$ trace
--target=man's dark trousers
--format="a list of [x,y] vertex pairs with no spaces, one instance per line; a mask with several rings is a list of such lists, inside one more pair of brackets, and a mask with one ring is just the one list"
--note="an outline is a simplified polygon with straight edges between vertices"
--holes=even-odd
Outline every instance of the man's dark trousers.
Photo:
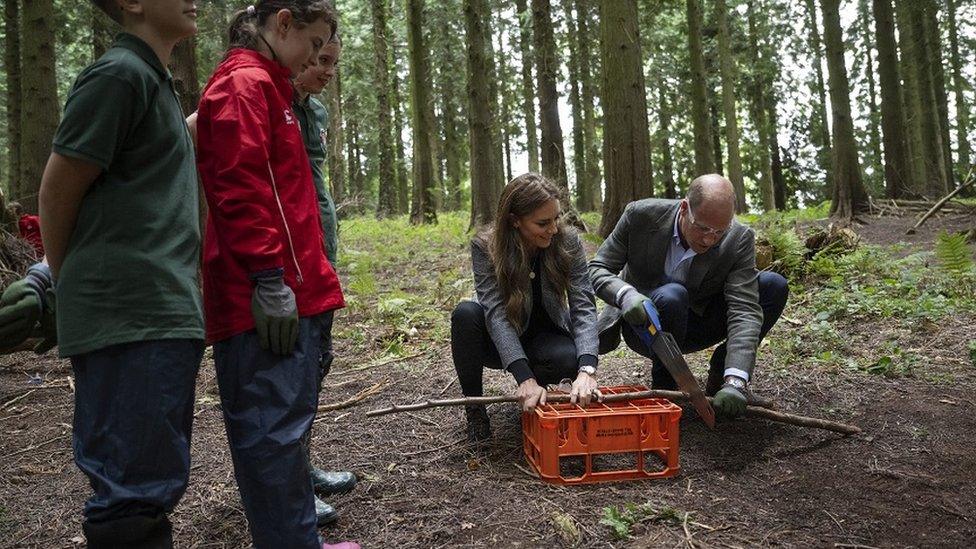
[[[671,282],[659,287],[648,294],[659,313],[662,330],[671,333],[683,354],[696,352],[722,342],[714,351],[710,360],[710,378],[721,379],[725,365],[727,329],[727,307],[724,296],[719,295],[707,305],[701,316],[689,309],[689,293],[683,285]],[[759,336],[759,342],[763,339],[782,314],[788,299],[788,283],[784,277],[776,273],[762,271],[758,274],[759,302],[763,312],[763,321]],[[625,340],[629,348],[642,355],[652,359],[652,384],[655,388],[673,390],[677,388],[674,380],[661,362],[638,338],[637,334],[628,326],[620,326]],[[616,345],[612,342],[604,342],[601,336],[601,353],[610,351]],[[621,318],[622,325],[627,323]]]
[[73,426],[73,445],[76,464],[87,477],[95,493],[86,503],[84,529],[89,547],[171,547],[170,526],[166,514],[171,512],[185,491],[189,478],[191,430],[196,378],[204,347],[203,340],[173,339],[120,344],[71,357],[76,387]]

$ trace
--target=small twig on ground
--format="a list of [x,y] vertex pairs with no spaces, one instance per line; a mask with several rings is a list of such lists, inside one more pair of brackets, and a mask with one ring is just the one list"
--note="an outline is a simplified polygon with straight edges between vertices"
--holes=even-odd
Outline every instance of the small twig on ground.
[[63,434],[56,437],[52,438],[40,443],[30,446],[9,454],[3,456],[0,459],[6,460],[21,454],[33,451],[47,445],[67,437],[67,434]]
[[447,390],[453,386],[457,381],[458,378],[456,376],[451,379],[451,381],[439,392],[439,396],[443,396]]
[[695,545],[692,539],[692,536],[688,527],[688,521],[689,513],[685,512],[682,523],[682,527],[685,535],[685,541],[690,548],[694,549]]
[[338,373],[347,373],[360,371],[407,360],[422,356],[425,353],[421,352],[410,355],[397,357],[392,357],[378,362],[370,363],[352,368],[339,371]]
[[0,405],[0,412],[8,408],[8,407],[34,393],[37,389],[36,388],[30,390],[23,394],[19,396],[9,400],[2,405]]
[[513,465],[518,469],[527,475],[533,478],[538,479],[540,475],[516,462],[513,462]]
[[400,454],[402,457],[406,457],[420,455],[446,449],[451,447],[465,442],[465,439],[459,439],[459,440],[433,448],[426,449],[413,452],[406,453]]
[[379,393],[383,390],[388,382],[388,380],[384,380],[373,385],[361,391],[349,399],[337,403],[325,404],[318,407],[317,412],[334,411],[350,407],[369,397]]
[[440,425],[433,421],[418,415],[411,412],[406,412],[407,415],[417,420],[435,427],[440,427]]

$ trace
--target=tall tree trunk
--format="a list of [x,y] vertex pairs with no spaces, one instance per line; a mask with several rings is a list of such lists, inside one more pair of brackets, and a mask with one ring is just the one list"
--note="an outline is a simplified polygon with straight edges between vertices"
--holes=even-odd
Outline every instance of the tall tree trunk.
[[[722,145],[721,138],[722,130],[719,118],[719,105],[716,103],[714,93],[710,93],[709,97],[709,116],[710,134],[712,141],[712,154],[715,164],[715,173],[721,174],[725,173],[722,150]],[[709,90],[709,92],[713,92],[715,90]]]
[[535,88],[532,74],[534,61],[531,48],[532,13],[527,8],[526,0],[515,0],[516,12],[519,23],[519,46],[521,57],[521,74],[522,112],[526,128],[527,138],[526,148],[528,152],[530,172],[539,172],[540,168],[539,159],[539,149],[535,103]]
[[787,193],[785,177],[783,167],[781,150],[778,141],[778,125],[777,102],[775,98],[775,91],[770,88],[765,89],[764,97],[766,104],[768,130],[767,134],[770,150],[770,170],[773,186],[774,207],[778,210],[783,210],[787,208],[786,199]]
[[819,149],[817,157],[818,163],[825,174],[825,188],[830,192],[834,185],[832,166],[831,137],[828,121],[825,80],[823,74],[823,46],[819,29],[819,15],[814,0],[805,0],[808,18],[809,38],[809,47],[813,54],[813,60],[815,79],[815,91],[817,95],[816,113],[818,130],[814,132],[814,140]]
[[495,55],[494,43],[491,38],[494,34],[494,14],[490,4],[483,16],[483,25],[487,38],[486,42],[488,59],[490,59],[491,77],[488,81],[488,92],[493,102],[493,115],[491,129],[492,145],[490,149],[495,166],[493,173],[495,178],[494,182],[499,196],[506,183],[505,176],[503,134],[503,127],[505,123],[502,118],[504,97],[502,97],[500,83],[502,79],[499,72],[500,64]]
[[7,92],[6,111],[8,159],[7,171],[8,177],[8,188],[12,196],[20,196],[19,182],[20,166],[22,101],[21,86],[20,17],[19,0],[5,0],[4,5],[5,41],[4,62]]
[[379,162],[377,215],[383,217],[395,214],[397,210],[396,181],[393,146],[391,113],[389,95],[390,90],[387,18],[386,0],[371,0],[374,64],[373,81],[377,102],[378,142],[377,141]]
[[660,129],[659,142],[662,153],[662,171],[663,169],[662,181],[664,189],[664,197],[670,199],[676,198],[676,193],[673,161],[670,142],[670,125],[671,113],[663,79],[661,77],[658,81],[659,111],[658,112]]
[[905,191],[912,188],[911,175],[907,142],[908,130],[903,108],[901,81],[894,30],[894,17],[890,0],[873,0],[873,12],[875,21],[876,41],[878,52],[878,67],[881,98],[881,121],[884,146],[884,171],[886,196],[890,198],[901,198]]
[[401,93],[401,82],[397,68],[397,49],[395,43],[391,43],[391,82],[392,86],[391,93],[394,127],[393,126],[396,175],[397,182],[396,187],[397,204],[396,213],[404,214],[409,212],[409,184],[405,148],[403,137],[403,130],[406,125],[403,114],[403,103]]
[[750,108],[754,124],[760,141],[758,152],[760,171],[759,186],[763,210],[768,211],[775,209],[775,193],[770,154],[773,147],[768,118],[764,64],[760,51],[757,24],[757,19],[760,15],[757,11],[756,1],[750,0],[748,4],[748,37],[753,69],[752,83],[750,81],[751,97]]
[[875,46],[870,24],[871,15],[870,0],[859,0],[859,16],[861,20],[861,31],[864,41],[864,72],[868,87],[868,102],[869,114],[868,125],[871,153],[871,166],[875,173],[883,173],[882,163],[881,140],[879,126],[880,119],[877,96],[877,88],[875,76],[876,70],[872,55],[872,51]]
[[912,195],[920,195],[924,193],[928,176],[925,161],[923,157],[925,149],[923,144],[921,95],[919,84],[919,68],[916,62],[916,44],[913,37],[912,12],[912,0],[895,0],[897,29],[900,60],[901,75],[904,81],[903,94],[903,107],[909,132],[907,140],[909,156],[909,166],[912,171],[909,180],[914,184],[910,191]]
[[585,168],[582,180],[587,189],[587,202],[580,208],[585,211],[595,211],[600,203],[600,181],[599,152],[596,136],[596,123],[595,102],[597,93],[594,81],[596,77],[591,67],[594,40],[590,33],[591,0],[574,0],[577,32],[573,38],[576,40],[579,57],[579,79],[581,83],[581,99],[583,115],[583,137]]
[[37,195],[42,175],[51,151],[51,144],[59,122],[60,114],[56,73],[54,14],[53,0],[32,0],[23,3],[21,49],[22,57],[21,66],[29,69],[22,71],[21,83],[22,95],[20,173],[19,198],[26,212],[37,213]]
[[439,35],[439,46],[442,60],[451,71],[442,70],[440,97],[442,103],[443,137],[444,135],[443,147],[445,175],[444,179],[445,191],[444,209],[448,211],[458,211],[461,206],[461,181],[464,161],[463,157],[464,151],[461,143],[462,133],[459,109],[459,90],[454,73],[459,65],[463,54],[458,47],[461,43],[456,22],[452,21],[449,25],[445,25]]
[[686,10],[688,26],[688,39],[690,59],[692,115],[695,153],[695,171],[697,175],[715,172],[715,162],[712,151],[712,142],[710,134],[707,90],[702,41],[702,7],[701,0],[686,0]]
[[495,47],[491,46],[492,59],[495,59],[495,77],[492,81],[493,91],[497,98],[497,122],[494,126],[495,130],[495,138],[499,140],[496,145],[496,152],[499,177],[495,181],[501,195],[501,191],[512,178],[511,157],[511,139],[512,115],[510,107],[511,103],[515,101],[514,97],[510,98],[506,93],[508,86],[500,84],[511,81],[514,76],[510,72],[504,45],[502,37],[505,33],[504,18],[501,14],[498,18],[498,27],[496,32],[492,32],[494,13],[489,9],[489,18],[485,26],[489,35],[497,36],[497,58]]
[[346,139],[346,147],[348,176],[346,180],[348,184],[347,189],[348,196],[350,203],[350,211],[357,213],[361,210],[360,206],[362,201],[361,190],[359,183],[361,179],[360,174],[360,162],[358,154],[358,126],[355,119],[348,119],[346,125],[345,131]]
[[604,171],[606,175],[606,194],[599,234],[606,236],[611,233],[628,202],[653,195],[650,159],[650,138],[648,130],[646,96],[639,35],[637,0],[600,0],[600,39],[602,54],[603,90],[602,102],[605,118],[603,141]]
[[947,185],[941,127],[937,104],[937,97],[932,64],[933,54],[929,51],[928,28],[928,12],[935,7],[927,0],[913,0],[911,6],[912,11],[911,30],[914,43],[913,49],[917,71],[921,112],[922,143],[924,148],[923,160],[925,164],[926,176],[925,193],[935,199],[947,193]]
[[971,158],[971,145],[969,141],[969,118],[970,114],[965,100],[964,91],[966,85],[962,75],[962,66],[957,27],[956,8],[957,0],[947,0],[947,15],[949,31],[950,53],[956,114],[956,121],[958,168],[956,172],[956,179],[961,181],[961,178],[966,176],[970,168]]
[[718,32],[719,57],[722,87],[722,101],[725,127],[728,162],[727,174],[736,192],[736,209],[738,213],[743,213],[747,210],[740,152],[739,147],[739,134],[735,93],[736,83],[736,65],[732,54],[728,18],[728,10],[725,0],[715,0],[715,10],[717,18]]
[[544,175],[562,187],[567,187],[566,165],[563,149],[563,136],[559,118],[557,82],[559,71],[559,63],[556,56],[556,48],[551,17],[550,0],[532,0],[534,48],[541,119],[541,168]]
[[840,0],[821,0],[831,102],[833,117],[833,141],[832,145],[835,182],[830,215],[843,220],[849,220],[867,205],[867,196],[863,186],[851,115],[849,86],[844,59],[844,44],[839,12]]
[[99,8],[91,6],[92,18],[92,49],[93,59],[98,59],[108,50],[112,43],[114,36],[120,29],[116,23],[112,20]]
[[428,51],[424,34],[425,0],[406,0],[409,57],[410,65],[410,92],[413,135],[413,190],[410,219],[413,224],[428,223],[436,223],[437,219],[433,193],[434,179],[430,136],[432,132],[433,122],[430,118],[430,90],[431,86]]
[[346,169],[344,152],[345,140],[343,128],[344,123],[343,119],[341,93],[342,72],[339,68],[332,84],[326,88],[327,100],[330,110],[329,126],[327,130],[327,146],[329,150],[328,160],[329,164],[329,178],[332,189],[332,194],[337,206],[346,198]]
[[929,58],[928,62],[931,72],[936,109],[938,114],[940,142],[942,146],[944,178],[947,190],[955,187],[953,161],[951,153],[950,132],[948,112],[948,96],[946,88],[946,78],[943,64],[941,31],[937,14],[940,3],[935,0],[924,0],[926,19],[925,17],[926,40]]
[[488,55],[486,43],[489,37],[484,26],[485,14],[489,9],[487,0],[464,0],[464,12],[467,41],[467,83],[471,192],[472,206],[471,226],[490,225],[494,220],[499,194],[497,189],[492,134],[493,109],[497,102],[490,95],[488,81],[493,76],[492,60]]
[[197,73],[196,52],[196,44],[195,37],[191,36],[178,42],[172,54],[169,68],[173,76],[175,88],[179,96],[182,109],[187,116],[197,110],[201,91]]
[[578,42],[574,39],[578,34],[572,8],[571,2],[564,2],[567,29],[569,57],[568,72],[570,87],[569,101],[572,113],[573,155],[573,160],[575,180],[576,208],[583,212],[591,200],[587,194],[589,190],[586,182],[586,152],[583,133],[583,116],[582,109],[580,64]]

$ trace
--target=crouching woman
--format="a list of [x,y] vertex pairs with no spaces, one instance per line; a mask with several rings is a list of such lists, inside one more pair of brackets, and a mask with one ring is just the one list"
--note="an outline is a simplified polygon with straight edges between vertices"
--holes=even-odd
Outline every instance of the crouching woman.
[[[571,400],[586,406],[597,390],[598,336],[594,294],[587,272],[587,260],[578,235],[562,224],[560,208],[560,189],[541,175],[530,173],[514,178],[504,189],[493,226],[478,234],[472,241],[471,251],[477,301],[463,301],[454,310],[451,321],[452,356],[464,396],[480,396],[484,393],[482,376],[484,367],[508,370],[518,385],[516,394],[525,411],[546,402],[546,385],[573,378]],[[467,438],[473,441],[485,440],[492,434],[484,405],[466,406]]]

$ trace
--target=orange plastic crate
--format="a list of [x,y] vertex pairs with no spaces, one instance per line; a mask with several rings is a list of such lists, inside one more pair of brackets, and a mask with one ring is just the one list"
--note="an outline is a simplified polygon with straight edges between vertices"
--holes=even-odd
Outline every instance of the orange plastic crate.
[[[617,402],[592,403],[586,408],[572,404],[547,404],[522,415],[524,452],[527,459],[543,481],[566,485],[598,482],[672,477],[680,472],[678,461],[680,407],[665,399],[651,398]],[[647,389],[642,386],[600,387],[604,395],[643,391]]]

